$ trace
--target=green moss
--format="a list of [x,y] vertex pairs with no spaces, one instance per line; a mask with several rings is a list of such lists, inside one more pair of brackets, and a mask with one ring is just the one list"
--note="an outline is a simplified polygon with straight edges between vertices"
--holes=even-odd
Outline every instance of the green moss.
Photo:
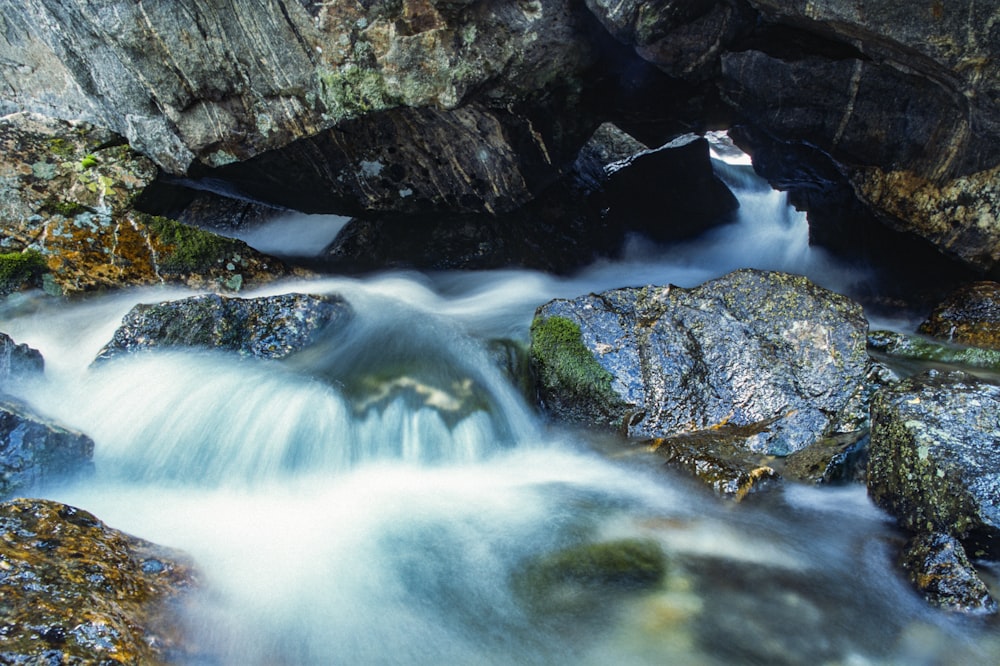
[[75,153],[76,147],[71,143],[62,138],[57,137],[49,139],[49,148],[53,154],[63,158],[69,158]]
[[162,217],[153,217],[148,220],[147,225],[163,244],[170,246],[172,250],[160,260],[160,268],[168,272],[189,273],[216,267],[234,254],[246,252],[246,245],[240,241],[227,238]]
[[531,326],[531,357],[542,370],[542,380],[549,386],[559,386],[580,397],[610,398],[617,401],[617,397],[612,388],[613,375],[598,363],[591,352],[583,343],[581,329],[577,324],[563,317],[535,318]]
[[50,198],[43,203],[39,210],[42,212],[50,214],[58,214],[67,218],[71,218],[82,213],[94,212],[91,208],[77,202]]
[[82,158],[80,162],[80,166],[84,169],[90,169],[96,166],[100,161],[92,154],[87,154]]
[[38,251],[32,250],[0,254],[0,295],[6,295],[18,289],[27,283],[38,280],[47,270],[47,266],[43,256]]
[[340,71],[328,71],[319,73],[319,80],[322,99],[328,110],[337,118],[353,117],[370,112],[389,108],[398,105],[398,100],[387,92],[383,75],[373,68],[353,66]]

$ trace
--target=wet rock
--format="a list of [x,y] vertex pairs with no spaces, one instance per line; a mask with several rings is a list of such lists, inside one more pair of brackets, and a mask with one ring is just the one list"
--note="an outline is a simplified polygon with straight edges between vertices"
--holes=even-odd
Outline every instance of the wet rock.
[[91,514],[71,506],[44,500],[17,499],[0,504],[0,597],[4,601],[1,622],[0,662],[13,665],[46,664],[170,664],[184,657],[186,648],[177,606],[196,583],[193,567],[184,555],[109,528]]
[[168,282],[236,291],[244,287],[291,273],[282,263],[256,252],[243,243],[137,211],[135,199],[156,176],[156,167],[110,131],[80,122],[69,123],[24,113],[0,118],[0,223],[0,270],[10,276],[16,258],[18,282],[26,282],[56,295],[101,289]]
[[870,332],[868,338],[869,349],[888,361],[896,359],[967,366],[971,368],[1000,369],[1000,350],[975,347],[966,347],[933,341],[923,337],[890,331],[879,330]]
[[111,340],[98,354],[96,361],[105,361],[122,354],[157,348],[192,347],[230,351],[256,358],[280,359],[304,348],[317,340],[321,332],[346,321],[351,315],[351,308],[341,297],[292,294],[244,299],[213,294],[150,305],[142,304],[135,306],[125,317]]
[[900,564],[906,572],[911,583],[931,605],[950,611],[972,614],[996,614],[998,605],[991,596],[988,589],[976,572],[961,543],[954,537],[940,533],[923,533],[907,542],[900,556]]
[[40,374],[44,369],[44,361],[41,353],[25,344],[18,344],[9,336],[4,333],[0,332],[0,392],[8,381],[27,375]]
[[813,484],[830,484],[850,482],[865,483],[868,454],[868,437],[863,431],[825,438],[784,458],[778,467],[783,477],[793,480]]
[[866,381],[872,364],[865,348],[867,325],[859,305],[795,275],[742,269],[693,289],[669,287],[624,288],[570,300],[554,300],[538,309],[532,325],[532,360],[539,378],[539,393],[544,405],[555,417],[619,430],[633,437],[665,437],[726,424],[743,427],[770,421],[770,426],[746,440],[748,449],[782,456],[810,445],[823,436],[861,429],[866,422]]
[[532,608],[546,612],[582,610],[596,602],[595,596],[654,588],[660,584],[667,572],[667,558],[657,542],[644,539],[623,539],[616,541],[590,543],[566,548],[531,561],[515,574],[514,587]]
[[752,456],[745,447],[745,441],[767,428],[767,422],[751,426],[737,427],[724,426],[714,429],[651,440],[648,445],[659,455],[665,458],[669,467],[683,471],[724,497],[740,502],[750,494],[766,486],[768,481],[778,478],[779,474],[767,462],[764,456]]
[[871,408],[872,422],[868,476],[868,492],[874,502],[894,516],[902,527],[916,533],[939,532],[958,538],[976,558],[984,553],[997,554],[1000,541],[1000,439],[1000,386],[983,382],[963,373],[944,373],[933,370],[880,390],[874,397]]
[[27,491],[43,482],[58,481],[91,472],[94,442],[84,434],[65,428],[38,414],[27,405],[12,398],[0,396],[0,497],[6,497]]
[[965,286],[951,295],[936,307],[918,329],[920,333],[959,344],[991,348],[1000,351],[1000,283],[989,281],[982,281]]

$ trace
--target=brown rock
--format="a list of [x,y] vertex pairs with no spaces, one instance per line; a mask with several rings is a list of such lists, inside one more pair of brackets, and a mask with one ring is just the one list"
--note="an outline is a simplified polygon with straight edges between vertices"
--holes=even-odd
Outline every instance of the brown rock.
[[965,286],[952,294],[934,309],[930,315],[919,327],[918,332],[937,338],[960,344],[995,349],[1000,349],[1000,283],[989,281],[982,281]]

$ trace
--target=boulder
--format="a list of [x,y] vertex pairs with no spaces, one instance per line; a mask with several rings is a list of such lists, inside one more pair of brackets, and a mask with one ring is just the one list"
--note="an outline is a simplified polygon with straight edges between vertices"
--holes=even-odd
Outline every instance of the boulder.
[[991,596],[989,590],[979,577],[960,542],[952,536],[940,533],[923,533],[907,542],[900,556],[900,563],[911,583],[931,605],[950,611],[972,614],[996,614],[998,604]]
[[92,471],[92,459],[94,442],[84,434],[65,428],[38,414],[28,405],[9,397],[0,396],[0,497],[7,497],[30,490],[42,483],[67,479]]
[[27,375],[40,374],[44,369],[44,361],[41,353],[25,344],[18,344],[9,336],[4,333],[0,332],[0,391],[8,381]]
[[877,391],[871,406],[872,423],[868,475],[868,492],[873,501],[894,516],[901,526],[915,533],[938,532],[960,539],[974,557],[989,553],[998,555],[1000,548],[1000,386],[983,382],[963,373],[945,373],[932,370]]
[[967,285],[952,294],[935,308],[918,329],[920,333],[959,344],[990,348],[1000,351],[1000,283],[989,281],[982,281]]
[[744,443],[749,450],[787,456],[827,435],[864,428],[871,361],[865,347],[867,323],[858,305],[799,276],[756,270],[740,270],[696,288],[684,289],[672,286],[619,289],[569,300],[554,300],[538,309],[531,327],[531,354],[539,379],[539,393],[543,404],[555,417],[620,430],[629,436],[662,437],[724,425],[741,426],[768,423]]
[[0,250],[0,292],[27,283],[58,295],[108,288],[174,282],[201,288],[209,287],[232,290],[290,274],[290,270],[279,261],[256,252],[243,243],[136,210],[136,199],[156,176],[157,168],[108,130],[80,122],[64,122],[22,112],[0,119]]
[[165,664],[191,657],[183,638],[179,604],[198,582],[192,564],[184,555],[112,529],[87,512],[70,506],[46,500],[18,499],[0,504],[0,596],[3,600],[3,640],[0,644],[0,662],[18,666],[45,664]]
[[96,361],[105,361],[124,354],[157,348],[188,347],[229,351],[253,358],[280,359],[304,348],[317,340],[321,332],[331,327],[341,325],[351,317],[351,307],[338,296],[313,296],[293,293],[276,296],[244,299],[213,294],[154,304],[138,304],[126,315],[110,342],[98,353]]

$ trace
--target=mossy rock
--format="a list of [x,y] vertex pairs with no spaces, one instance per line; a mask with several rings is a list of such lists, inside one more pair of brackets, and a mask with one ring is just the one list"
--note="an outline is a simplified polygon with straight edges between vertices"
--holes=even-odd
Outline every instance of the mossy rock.
[[151,217],[148,222],[148,226],[162,244],[169,248],[168,253],[159,261],[161,270],[172,273],[193,273],[208,270],[230,261],[233,256],[250,253],[249,248],[244,242],[228,238],[163,217]]
[[628,538],[619,540],[578,545],[566,548],[530,561],[515,575],[514,588],[531,608],[541,611],[582,611],[598,601],[591,595],[604,599],[608,594],[654,589],[660,585],[667,572],[666,556],[658,543],[649,539]]
[[605,414],[614,419],[622,402],[612,388],[613,375],[598,363],[590,349],[584,344],[580,326],[572,320],[559,316],[535,317],[530,328],[531,339],[530,355],[533,368],[537,373],[544,398],[561,404],[557,411],[564,414],[577,414],[581,421],[592,421],[595,415]]
[[38,251],[32,250],[21,252],[16,252],[0,254],[0,297],[18,290],[27,285],[40,286],[41,277],[48,269],[44,258]]

